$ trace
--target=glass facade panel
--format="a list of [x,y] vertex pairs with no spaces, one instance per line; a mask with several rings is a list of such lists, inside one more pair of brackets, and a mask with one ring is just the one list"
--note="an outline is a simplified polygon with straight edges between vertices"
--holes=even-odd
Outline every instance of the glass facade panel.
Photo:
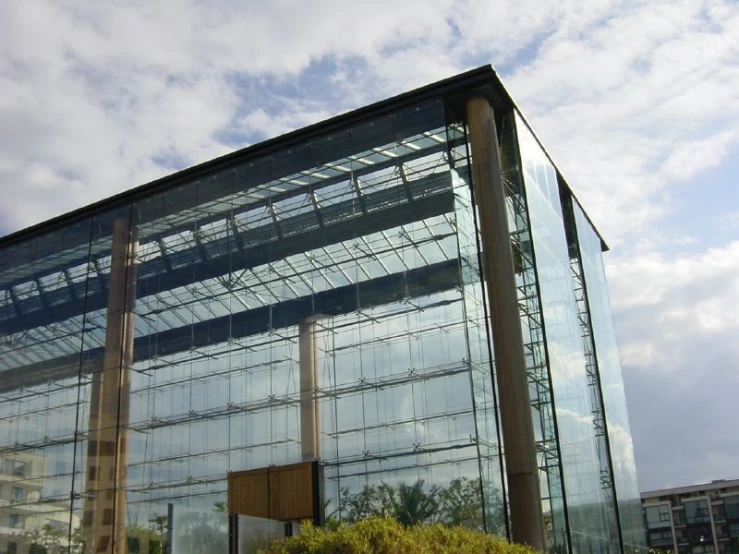
[[[172,542],[171,552],[175,554],[226,554],[229,550],[229,525],[227,513],[213,510],[209,508],[203,511],[187,507],[175,506],[172,512],[171,532]],[[247,527],[239,525],[239,532],[244,531],[245,537],[249,535]],[[153,550],[149,549],[141,552],[163,554],[163,550]],[[129,530],[133,527],[129,523]],[[246,541],[246,545],[250,544]]]
[[[80,317],[46,327],[34,327],[33,322],[71,302],[84,303],[88,291],[86,287],[91,220],[81,220],[54,233],[40,236],[3,250],[0,259],[0,398],[0,526],[12,531],[0,531],[0,551],[15,549],[20,554],[30,551],[33,543],[46,541],[66,547],[78,537],[70,538],[70,529],[79,528],[80,517],[71,510],[70,501],[75,475],[75,443],[79,438],[76,432],[79,415],[79,387],[84,320]],[[68,369],[62,372],[54,362],[55,357],[63,358]],[[18,330],[18,322],[28,323],[28,329]]]
[[597,454],[594,432],[593,409],[585,366],[585,360],[570,266],[570,259],[556,171],[520,117],[516,122],[531,229],[542,308],[548,364],[552,382],[559,443],[559,451],[563,471],[565,499],[573,552],[606,552],[609,546],[606,504],[600,484],[600,465]]
[[[455,212],[462,282],[464,312],[468,341],[468,351],[466,357],[469,361],[476,421],[476,427],[485,514],[485,526],[488,532],[505,536],[507,532],[505,497],[502,476],[502,456],[494,378],[491,366],[492,356],[489,339],[489,330],[485,296],[480,265],[479,235],[475,219],[475,210],[472,198],[467,149],[461,146],[455,153],[455,172],[453,179],[455,194]],[[462,126],[450,128],[450,135],[463,137],[464,131]]]
[[[352,521],[360,498],[372,495],[371,509],[380,514],[416,492],[426,499],[427,509],[407,516],[412,521],[444,521],[506,534],[504,493],[491,365],[463,126],[447,129],[442,101],[428,101],[246,163],[204,175],[83,222],[57,233],[55,247],[45,237],[3,252],[3,388],[3,446],[11,455],[4,464],[30,492],[12,502],[36,501],[41,494],[68,519],[63,534],[88,552],[106,552],[163,543],[161,524],[170,503],[199,521],[212,520],[227,504],[227,472],[319,459],[324,463],[327,516]],[[18,516],[15,526],[33,526]]]
[[646,545],[641,517],[641,503],[636,476],[636,467],[625,399],[623,381],[603,264],[601,240],[578,204],[573,201],[573,208],[587,296],[607,427],[622,538],[626,550],[642,548]]
[[515,264],[523,342],[529,380],[529,390],[535,435],[547,548],[559,552],[568,552],[570,547],[566,515],[560,453],[557,445],[557,441],[551,375],[548,369],[544,335],[544,327],[531,234],[531,228],[523,178],[519,163],[520,154],[515,130],[514,113],[510,112],[503,116],[500,135],[501,170],[508,201],[508,219]]

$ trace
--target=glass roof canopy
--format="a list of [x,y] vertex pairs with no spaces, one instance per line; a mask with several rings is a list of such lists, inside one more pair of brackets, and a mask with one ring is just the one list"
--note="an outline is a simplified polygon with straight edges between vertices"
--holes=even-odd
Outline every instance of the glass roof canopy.
[[[374,136],[387,140],[389,128],[379,129],[376,120],[364,129],[354,128],[244,165],[217,172],[195,182],[138,201],[129,208],[139,234],[135,362],[139,362],[296,324],[301,314],[318,309],[327,315],[337,315],[396,300],[402,282],[416,283],[401,293],[407,298],[453,288],[458,282],[453,223],[447,215],[453,203],[447,153],[448,144],[444,124],[431,128],[417,107],[386,123],[395,126],[397,141],[377,143]],[[79,375],[80,365],[79,335],[85,330],[83,374],[98,366],[104,350],[112,217],[103,213],[37,242],[32,249],[25,245],[5,249],[0,280],[0,369],[4,374],[0,390],[10,390]],[[156,347],[143,347],[152,333],[157,335]],[[356,287],[362,287],[362,306],[357,301]],[[101,237],[88,243],[78,238]]]

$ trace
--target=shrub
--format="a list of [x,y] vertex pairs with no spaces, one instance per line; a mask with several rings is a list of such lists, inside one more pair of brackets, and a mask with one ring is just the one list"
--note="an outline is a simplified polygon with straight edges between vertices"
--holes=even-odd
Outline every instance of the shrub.
[[371,518],[349,525],[340,524],[334,529],[322,529],[303,524],[300,535],[272,543],[265,552],[269,554],[464,554],[470,553],[499,554],[534,554],[534,550],[525,546],[509,543],[504,539],[461,527],[451,527],[440,524],[426,525],[417,525],[405,527],[392,518]]

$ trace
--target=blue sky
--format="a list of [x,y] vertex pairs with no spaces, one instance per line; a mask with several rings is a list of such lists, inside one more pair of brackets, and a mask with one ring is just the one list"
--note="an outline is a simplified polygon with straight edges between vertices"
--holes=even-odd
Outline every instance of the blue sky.
[[423,2],[315,0],[309,3],[283,0],[208,3],[182,1],[93,3],[81,1],[0,2],[0,234],[6,234],[226,152],[482,64],[493,63],[609,243],[607,265],[622,356],[641,489],[738,476],[739,446],[734,427],[739,368],[739,194],[736,182],[739,154],[739,5],[735,0],[576,1],[572,0],[430,0]]

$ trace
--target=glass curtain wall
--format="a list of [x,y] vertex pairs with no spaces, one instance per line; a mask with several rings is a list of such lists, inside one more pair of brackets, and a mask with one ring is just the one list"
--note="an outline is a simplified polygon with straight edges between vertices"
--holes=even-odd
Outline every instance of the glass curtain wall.
[[476,419],[478,448],[483,491],[486,528],[488,532],[507,536],[506,500],[502,478],[502,454],[495,377],[490,365],[493,358],[490,322],[487,309],[487,299],[481,269],[481,239],[476,217],[477,213],[472,195],[470,154],[463,124],[449,126],[449,132],[453,142],[464,139],[464,143],[452,149],[452,162],[455,169],[453,180],[455,187],[455,213],[464,302],[464,310],[468,339],[470,370]]
[[570,545],[563,485],[561,461],[557,441],[557,434],[552,389],[552,379],[548,370],[543,320],[529,215],[523,177],[519,160],[520,156],[514,120],[514,112],[510,111],[501,118],[499,136],[502,179],[506,189],[508,208],[508,220],[514,257],[523,339],[526,359],[538,462],[547,547],[557,552],[568,552]]
[[521,157],[522,167],[541,302],[547,358],[552,384],[566,507],[572,552],[608,552],[609,544],[606,504],[600,482],[600,465],[594,431],[593,410],[585,364],[585,359],[570,265],[570,259],[556,171],[522,119],[516,117],[516,128]]
[[636,468],[623,384],[623,380],[612,317],[603,261],[601,240],[576,201],[572,203],[589,310],[591,326],[606,418],[612,467],[623,543],[626,551],[643,550],[646,544],[641,513],[641,503],[636,476]]
[[[0,452],[0,483],[5,501],[0,504],[0,549],[6,552],[28,553],[33,543],[57,545],[59,550],[78,545],[81,513],[72,511],[71,493],[80,474],[75,472],[78,436],[80,382],[79,369],[84,363],[85,330],[93,326],[81,315],[71,318],[63,325],[53,324],[39,328],[26,324],[39,314],[50,313],[69,302],[83,303],[89,292],[102,284],[90,278],[91,236],[94,228],[92,220],[86,218],[59,230],[52,236],[41,236],[4,249],[0,258],[0,278],[3,284],[0,296]],[[55,377],[53,366],[42,362],[53,357],[62,357],[69,370]],[[98,246],[97,253],[111,246],[109,242]]]
[[582,258],[578,241],[573,210],[573,198],[564,186],[560,186],[561,203],[565,221],[565,228],[569,249],[571,272],[577,305],[579,322],[585,359],[585,366],[590,394],[597,454],[599,465],[600,482],[605,504],[606,520],[610,544],[609,549],[614,552],[620,552],[622,543],[618,518],[618,512],[607,430],[605,420],[605,413],[599,372],[595,354],[595,347],[590,316],[590,306],[584,279]]
[[[17,543],[17,554],[25,554],[42,533],[77,552],[153,552],[163,544],[168,502],[177,508],[178,536],[185,545],[198,533],[209,538],[202,551],[223,549],[228,472],[319,458],[325,466],[326,518],[349,521],[372,514],[391,514],[407,522],[437,520],[505,533],[504,495],[494,393],[464,134],[459,126],[446,127],[443,102],[434,100],[332,132],[275,153],[218,170],[196,173],[171,188],[2,251],[0,264],[0,453],[19,490],[2,517],[14,528],[4,540]],[[41,526],[26,514],[33,510],[59,514],[59,525]]]

